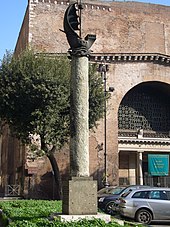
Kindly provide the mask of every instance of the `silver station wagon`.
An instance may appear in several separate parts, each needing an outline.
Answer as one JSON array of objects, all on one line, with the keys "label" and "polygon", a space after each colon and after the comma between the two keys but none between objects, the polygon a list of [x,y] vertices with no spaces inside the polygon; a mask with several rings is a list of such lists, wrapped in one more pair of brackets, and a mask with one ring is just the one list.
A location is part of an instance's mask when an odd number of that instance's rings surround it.
[{"label": "silver station wagon", "polygon": [[123,195],[119,200],[119,209],[120,215],[126,217],[131,218],[137,221],[138,222],[145,224],[149,224],[152,220],[170,220],[170,188],[164,188],[154,187],[156,188],[151,188],[134,190],[130,192]]}]

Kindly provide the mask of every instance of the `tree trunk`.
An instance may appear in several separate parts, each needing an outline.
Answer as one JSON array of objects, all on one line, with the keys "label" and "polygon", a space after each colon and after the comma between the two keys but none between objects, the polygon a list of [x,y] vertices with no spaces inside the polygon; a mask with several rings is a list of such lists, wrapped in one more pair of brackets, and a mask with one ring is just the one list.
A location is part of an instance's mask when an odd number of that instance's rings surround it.
[{"label": "tree trunk", "polygon": [[54,151],[55,153],[56,147],[54,146],[51,147],[53,148],[49,148],[47,144],[45,142],[44,135],[40,135],[41,139],[41,149],[44,150],[51,164],[56,185],[58,189],[58,195],[59,199],[62,199],[62,184],[59,168],[56,160],[54,156]]},{"label": "tree trunk", "polygon": [[54,175],[55,182],[57,186],[58,190],[59,199],[62,199],[62,184],[59,168],[57,162],[54,156],[54,154],[55,153],[51,152],[47,154],[47,158],[48,157],[51,164]]},{"label": "tree trunk", "polygon": [[41,148],[46,154],[51,164],[52,170],[53,170],[53,174],[57,188],[58,188],[58,195],[59,199],[62,199],[62,185],[60,173],[58,165],[56,160],[54,156],[54,151],[55,153],[56,147],[54,146],[53,145],[51,149],[49,149],[49,148],[45,142],[44,135],[40,135],[41,139]]}]

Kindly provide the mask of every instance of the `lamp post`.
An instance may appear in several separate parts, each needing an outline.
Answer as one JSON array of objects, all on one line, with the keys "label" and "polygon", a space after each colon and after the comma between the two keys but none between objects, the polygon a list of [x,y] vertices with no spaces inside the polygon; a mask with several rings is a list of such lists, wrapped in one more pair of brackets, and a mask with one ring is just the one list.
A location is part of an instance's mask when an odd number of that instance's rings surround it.
[{"label": "lamp post", "polygon": [[103,78],[104,90],[105,101],[104,106],[104,181],[103,183],[105,187],[109,186],[107,170],[107,102],[106,100],[107,92],[112,92],[114,91],[114,88],[113,87],[109,87],[109,90],[107,91],[107,73],[109,69],[109,66],[107,64],[103,63],[104,64],[99,64],[99,71],[101,74],[102,80]]}]

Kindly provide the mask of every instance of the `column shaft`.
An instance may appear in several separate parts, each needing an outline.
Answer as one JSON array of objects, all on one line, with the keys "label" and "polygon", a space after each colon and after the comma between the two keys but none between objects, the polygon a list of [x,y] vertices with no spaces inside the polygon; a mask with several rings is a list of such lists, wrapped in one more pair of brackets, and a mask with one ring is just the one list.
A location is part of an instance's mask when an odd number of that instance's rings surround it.
[{"label": "column shaft", "polygon": [[76,176],[77,177],[85,177],[89,176],[89,122],[88,124],[89,119],[88,114],[89,116],[89,101],[88,68],[88,58],[84,56],[82,57],[72,56],[72,73],[70,86],[71,90],[70,104],[71,106],[70,119],[71,123],[70,132],[71,130],[70,143],[70,173],[72,177]]},{"label": "column shaft", "polygon": [[139,167],[138,165],[139,171],[138,170],[139,175],[139,184],[142,185],[143,185],[143,179],[142,166],[142,152],[138,152],[138,163]]}]

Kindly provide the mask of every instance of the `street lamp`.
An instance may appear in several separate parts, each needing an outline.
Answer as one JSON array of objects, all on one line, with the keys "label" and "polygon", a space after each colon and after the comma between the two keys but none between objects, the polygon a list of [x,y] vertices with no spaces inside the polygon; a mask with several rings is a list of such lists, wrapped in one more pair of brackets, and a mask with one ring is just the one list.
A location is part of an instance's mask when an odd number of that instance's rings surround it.
[{"label": "street lamp", "polygon": [[107,173],[107,115],[106,117],[107,113],[107,103],[106,99],[107,93],[108,92],[113,92],[114,90],[114,88],[113,87],[109,87],[109,89],[107,92],[106,84],[107,86],[107,73],[109,69],[109,66],[108,65],[103,63],[104,64],[99,64],[99,71],[101,74],[103,80],[104,86],[104,94],[105,98],[104,109],[104,174],[105,178],[104,176],[104,181],[103,183],[105,187],[109,186],[108,178]]}]

